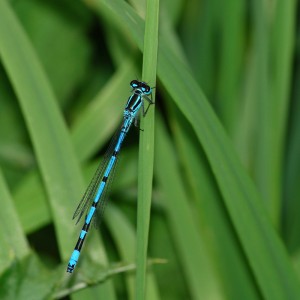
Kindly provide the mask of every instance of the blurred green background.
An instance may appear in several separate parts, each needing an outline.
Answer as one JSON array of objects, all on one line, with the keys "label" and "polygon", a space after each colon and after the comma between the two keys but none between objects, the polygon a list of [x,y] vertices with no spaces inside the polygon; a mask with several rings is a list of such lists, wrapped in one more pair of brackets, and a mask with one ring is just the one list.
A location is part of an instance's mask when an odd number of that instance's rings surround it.
[{"label": "blurred green background", "polygon": [[[239,1],[201,0],[163,0],[160,5],[157,82],[149,85],[156,85],[154,175],[149,239],[146,299],[300,299],[300,233],[300,167],[299,40],[299,2],[292,0]],[[1,0],[0,5],[0,233],[0,299],[135,299],[136,240],[136,218],[138,175],[138,140],[139,130],[133,127],[124,144],[111,190],[103,224],[100,230],[91,230],[74,275],[64,273],[81,227],[71,220],[73,212],[121,119],[124,105],[130,93],[129,81],[141,78],[145,7],[145,1],[100,0],[73,1]]]}]

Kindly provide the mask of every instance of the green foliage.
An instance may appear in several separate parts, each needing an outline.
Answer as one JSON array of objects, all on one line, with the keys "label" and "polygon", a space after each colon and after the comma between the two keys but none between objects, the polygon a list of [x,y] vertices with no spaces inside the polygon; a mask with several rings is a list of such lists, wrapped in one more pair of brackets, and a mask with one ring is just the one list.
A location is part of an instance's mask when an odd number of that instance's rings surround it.
[{"label": "green foliage", "polygon": [[[0,299],[59,299],[67,296],[84,299],[150,299],[300,299],[299,269],[300,225],[298,198],[300,174],[299,147],[299,72],[298,53],[295,49],[296,1],[187,1],[152,1],[148,2],[112,0],[71,1],[3,0],[0,4],[0,166],[0,195],[2,206],[0,213]],[[123,149],[101,232],[92,229],[74,274],[66,274],[66,265],[80,230],[71,220],[72,213],[122,117],[123,106],[130,93],[129,82],[135,78],[142,78],[155,88],[155,113],[152,105],[146,118],[141,120],[140,147],[137,142],[138,130],[132,129]]]}]

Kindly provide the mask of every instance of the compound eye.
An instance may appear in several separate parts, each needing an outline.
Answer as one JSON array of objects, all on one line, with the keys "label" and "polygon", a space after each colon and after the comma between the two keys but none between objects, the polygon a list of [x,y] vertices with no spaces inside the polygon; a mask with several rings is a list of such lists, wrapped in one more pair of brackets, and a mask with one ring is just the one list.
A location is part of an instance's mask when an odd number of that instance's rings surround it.
[{"label": "compound eye", "polygon": [[148,85],[144,84],[143,83],[142,88],[143,93],[148,94],[152,93],[151,92],[151,89]]},{"label": "compound eye", "polygon": [[139,81],[135,80],[133,80],[130,82],[130,86],[133,88],[137,88],[139,85]]}]

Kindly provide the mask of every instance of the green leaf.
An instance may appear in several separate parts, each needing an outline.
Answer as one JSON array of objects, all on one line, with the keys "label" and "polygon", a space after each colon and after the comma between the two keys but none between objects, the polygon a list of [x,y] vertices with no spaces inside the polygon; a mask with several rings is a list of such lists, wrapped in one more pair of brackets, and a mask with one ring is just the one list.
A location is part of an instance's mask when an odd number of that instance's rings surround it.
[{"label": "green leaf", "polygon": [[[141,131],[140,136],[138,179],[138,202],[137,225],[137,245],[136,258],[137,264],[136,287],[136,299],[144,299],[146,292],[146,268],[150,220],[150,215],[152,192],[153,171],[154,151],[154,109],[150,106],[146,118],[142,118],[141,125],[143,131]],[[144,81],[148,83],[151,87],[156,81],[158,36],[159,0],[148,0],[146,10],[144,45],[143,68],[142,76]],[[153,91],[150,98],[155,102],[155,92]],[[145,100],[146,108],[149,104]]]},{"label": "green leaf", "polygon": [[176,161],[176,156],[174,152],[174,147],[171,142],[163,125],[161,117],[157,117],[156,148],[155,172],[162,190],[165,209],[173,238],[179,252],[182,268],[187,280],[193,299],[222,299],[220,285],[214,272],[214,268],[212,260],[206,247],[204,241],[198,232],[197,226],[193,212],[188,200],[180,171]]},{"label": "green leaf", "polygon": [[65,216],[71,216],[71,209],[73,200],[83,187],[79,166],[74,154],[70,141],[66,126],[63,120],[50,86],[31,45],[24,34],[20,25],[10,9],[6,1],[0,3],[1,18],[0,25],[0,38],[1,42],[0,51],[1,58],[16,92],[26,121],[36,153],[38,161],[50,200],[51,209],[55,212],[52,217],[54,218],[61,252],[64,257],[68,257],[71,246],[71,232],[75,238],[74,228]]},{"label": "green leaf", "polygon": [[0,278],[0,295],[1,299],[9,300],[16,299],[30,299],[35,300],[48,299],[52,293],[56,284],[59,280],[58,275],[54,272],[50,273],[46,271],[39,261],[35,255],[30,255],[21,260],[15,260],[11,266]]},{"label": "green leaf", "polygon": [[12,199],[7,186],[1,170],[0,171],[0,196],[2,207],[0,211],[0,226],[1,224],[0,239],[1,248],[0,255],[0,274],[16,259],[20,259],[29,253],[29,248],[20,222]]}]

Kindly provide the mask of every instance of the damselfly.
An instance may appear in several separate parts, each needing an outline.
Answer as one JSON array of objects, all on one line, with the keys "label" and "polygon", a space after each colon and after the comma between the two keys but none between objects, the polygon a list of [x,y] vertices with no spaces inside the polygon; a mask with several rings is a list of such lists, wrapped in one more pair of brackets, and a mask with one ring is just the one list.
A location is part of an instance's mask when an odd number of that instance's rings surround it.
[{"label": "damselfly", "polygon": [[[133,90],[132,93],[127,102],[124,111],[122,124],[112,140],[102,162],[94,175],[92,180],[82,198],[73,216],[73,219],[77,218],[76,225],[89,207],[89,210],[85,218],[85,222],[80,233],[79,237],[68,264],[67,272],[72,273],[78,261],[80,254],[83,245],[97,207],[99,204],[100,215],[102,215],[105,207],[105,196],[109,181],[112,177],[113,171],[116,165],[117,158],[126,135],[131,127],[132,123],[137,124],[138,113],[142,107],[143,116],[145,116],[151,104],[153,104],[152,97],[152,88],[145,83],[134,79],[130,84]],[[144,100],[147,100],[149,104],[145,111]],[[147,96],[150,95],[151,99]]]}]

